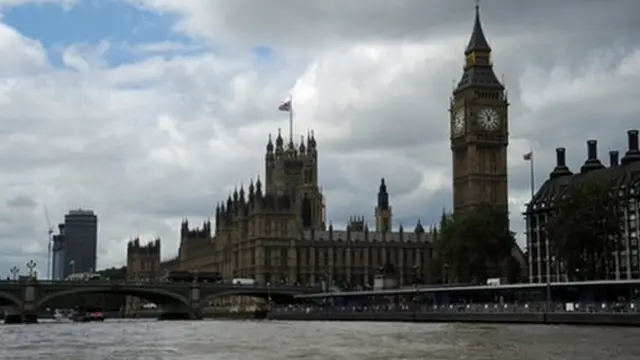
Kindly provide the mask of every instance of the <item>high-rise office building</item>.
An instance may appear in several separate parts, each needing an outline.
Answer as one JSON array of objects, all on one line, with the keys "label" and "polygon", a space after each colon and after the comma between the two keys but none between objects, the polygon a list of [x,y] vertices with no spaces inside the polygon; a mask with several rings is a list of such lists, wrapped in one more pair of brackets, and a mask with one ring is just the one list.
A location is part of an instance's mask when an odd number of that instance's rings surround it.
[{"label": "high-rise office building", "polygon": [[64,234],[64,256],[63,277],[67,277],[70,274],[74,273],[93,272],[96,268],[97,246],[97,217],[93,211],[89,210],[72,210],[65,215]]},{"label": "high-rise office building", "polygon": [[52,280],[63,280],[65,276],[64,270],[66,266],[65,255],[64,224],[58,224],[59,233],[53,236],[52,241],[52,269],[51,276]]}]

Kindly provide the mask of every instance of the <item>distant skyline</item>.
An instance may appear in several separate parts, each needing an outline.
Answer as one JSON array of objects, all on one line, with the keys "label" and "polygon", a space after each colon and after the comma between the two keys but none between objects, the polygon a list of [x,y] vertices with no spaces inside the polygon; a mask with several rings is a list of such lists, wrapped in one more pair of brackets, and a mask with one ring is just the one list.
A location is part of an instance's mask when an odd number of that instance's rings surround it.
[{"label": "distant skyline", "polygon": [[[69,209],[90,208],[100,215],[98,268],[124,265],[127,240],[137,236],[144,242],[161,236],[164,259],[176,254],[181,220],[186,217],[195,225],[212,216],[217,202],[262,171],[267,134],[288,129],[287,116],[276,108],[292,92],[294,96],[294,139],[314,128],[319,150],[320,181],[326,195],[327,219],[340,229],[351,215],[364,215],[371,225],[379,178],[386,177],[395,224],[436,223],[443,208],[451,208],[451,158],[448,135],[448,108],[452,85],[462,75],[463,53],[473,24],[474,0],[412,0],[390,6],[387,0],[350,0],[347,7],[334,0],[306,0],[293,7],[285,0],[264,2],[143,0],[13,0],[0,2],[0,179],[5,195],[0,211],[0,272],[36,260],[39,274],[46,274],[47,230],[43,207],[47,207],[54,227]],[[504,74],[510,101],[509,185],[513,231],[523,232],[522,207],[529,197],[529,166],[521,157],[533,147],[537,187],[546,179],[555,162],[554,147],[565,146],[570,169],[577,170],[586,157],[585,139],[598,138],[601,161],[608,163],[608,149],[626,150],[626,129],[638,127],[640,104],[636,99],[640,73],[640,25],[634,16],[640,12],[640,3],[634,0],[590,1],[574,0],[525,2],[481,0],[482,24],[493,51],[496,74]]]}]

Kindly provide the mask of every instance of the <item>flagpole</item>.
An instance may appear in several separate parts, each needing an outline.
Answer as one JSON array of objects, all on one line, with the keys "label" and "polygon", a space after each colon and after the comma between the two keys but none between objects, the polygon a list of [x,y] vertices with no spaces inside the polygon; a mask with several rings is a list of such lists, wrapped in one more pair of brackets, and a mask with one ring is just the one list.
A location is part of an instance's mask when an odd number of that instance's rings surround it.
[{"label": "flagpole", "polygon": [[533,198],[535,194],[535,190],[534,171],[534,156],[533,149],[529,152],[531,153],[530,164],[530,185],[531,201],[533,201]]},{"label": "flagpole", "polygon": [[291,93],[290,95],[290,102],[289,121],[289,133],[290,143],[293,144],[293,98]]},{"label": "flagpole", "polygon": [[[545,251],[546,257],[545,262],[545,266],[547,294],[546,305],[547,311],[551,310],[550,309],[550,295],[551,273],[551,267],[550,244],[547,238],[545,241]],[[535,155],[534,155],[533,146],[530,151],[530,156],[529,160],[530,164],[530,182],[531,202],[533,202],[535,194],[534,161]]]}]

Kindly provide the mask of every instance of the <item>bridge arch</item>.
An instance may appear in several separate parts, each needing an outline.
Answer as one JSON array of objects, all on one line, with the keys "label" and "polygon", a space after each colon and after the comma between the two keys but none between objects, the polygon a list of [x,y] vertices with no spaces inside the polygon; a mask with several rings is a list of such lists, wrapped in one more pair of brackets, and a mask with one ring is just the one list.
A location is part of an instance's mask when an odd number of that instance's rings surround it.
[{"label": "bridge arch", "polygon": [[105,294],[128,295],[143,298],[159,305],[172,305],[179,304],[190,308],[190,300],[178,293],[163,289],[131,287],[124,286],[122,287],[113,287],[109,288],[101,287],[93,287],[69,289],[48,293],[37,300],[36,304],[36,308],[41,308],[50,301],[56,298],[70,295],[89,294]]},{"label": "bridge arch", "polygon": [[9,301],[13,303],[13,305],[20,307],[21,307],[23,303],[22,300],[15,295],[11,293],[3,291],[0,291],[0,299],[4,299]]}]

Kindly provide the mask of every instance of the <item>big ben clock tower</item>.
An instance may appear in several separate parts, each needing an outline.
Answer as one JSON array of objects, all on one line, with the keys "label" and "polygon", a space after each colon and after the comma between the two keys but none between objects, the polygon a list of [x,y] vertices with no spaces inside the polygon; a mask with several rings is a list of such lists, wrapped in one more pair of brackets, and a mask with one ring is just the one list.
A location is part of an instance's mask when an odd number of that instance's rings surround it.
[{"label": "big ben clock tower", "polygon": [[458,210],[482,203],[488,203],[508,207],[507,153],[508,141],[508,103],[505,88],[494,74],[491,57],[491,49],[481,27],[478,4],[476,7],[475,21],[472,34],[465,52],[465,62],[462,76],[453,93],[450,103],[450,135],[453,163],[453,186],[454,210]]}]

